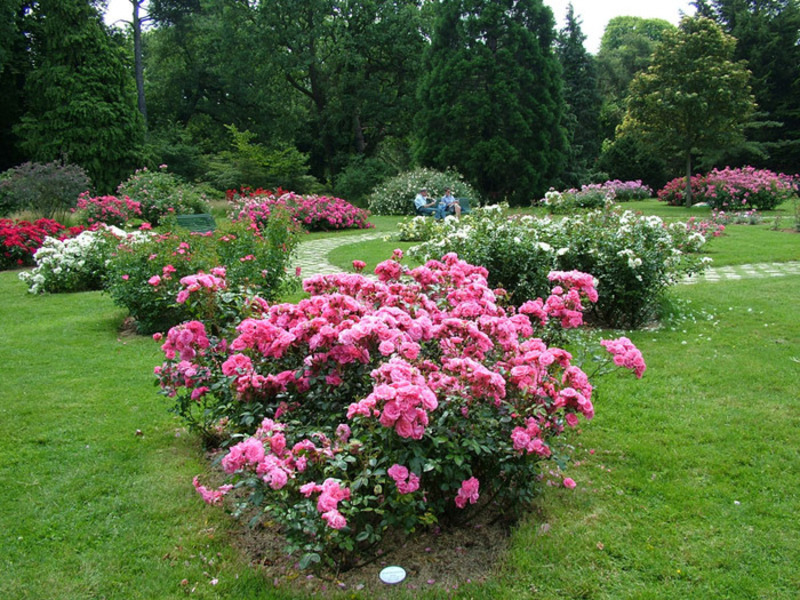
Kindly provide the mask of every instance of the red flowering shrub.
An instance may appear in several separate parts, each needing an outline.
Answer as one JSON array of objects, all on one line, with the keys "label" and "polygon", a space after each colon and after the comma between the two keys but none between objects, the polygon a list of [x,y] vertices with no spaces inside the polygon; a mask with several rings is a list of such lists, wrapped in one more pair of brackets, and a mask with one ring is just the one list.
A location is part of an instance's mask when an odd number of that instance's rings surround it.
[{"label": "red flowering shrub", "polygon": [[262,228],[275,210],[288,213],[305,231],[319,231],[370,228],[374,226],[368,222],[369,212],[354,206],[340,198],[313,195],[305,197],[279,189],[276,193],[263,189],[252,190],[244,189],[237,193],[229,190],[227,194],[231,207],[230,211],[232,220],[250,220]]},{"label": "red flowering shrub", "polygon": [[[377,281],[358,274],[319,275],[305,280],[304,288],[311,296],[295,305],[251,302],[249,316],[221,335],[214,335],[197,320],[170,329],[163,346],[166,361],[156,369],[164,394],[175,399],[175,410],[206,437],[237,435],[221,464],[236,486],[211,490],[194,481],[205,501],[218,504],[225,493],[237,488],[244,506],[252,506],[283,526],[292,551],[300,552],[302,566],[322,560],[341,565],[357,559],[359,551],[378,543],[389,527],[409,532],[418,527],[460,519],[466,510],[518,510],[531,500],[544,477],[543,462],[553,459],[563,465],[569,447],[560,441],[564,431],[594,416],[591,382],[571,353],[552,344],[555,339],[580,348],[583,310],[598,298],[592,276],[574,271],[551,273],[552,293],[514,308],[503,306],[504,292],[487,287],[487,270],[464,263],[454,253],[410,271],[400,264],[401,252],[376,268]],[[639,351],[625,338],[607,343],[610,356],[598,368],[612,366],[611,358],[640,377],[646,367]]]},{"label": "red flowering shrub", "polygon": [[64,230],[64,226],[55,221],[42,218],[34,222],[0,219],[0,270],[29,265],[33,264],[33,255],[42,244],[47,236],[52,236]]}]

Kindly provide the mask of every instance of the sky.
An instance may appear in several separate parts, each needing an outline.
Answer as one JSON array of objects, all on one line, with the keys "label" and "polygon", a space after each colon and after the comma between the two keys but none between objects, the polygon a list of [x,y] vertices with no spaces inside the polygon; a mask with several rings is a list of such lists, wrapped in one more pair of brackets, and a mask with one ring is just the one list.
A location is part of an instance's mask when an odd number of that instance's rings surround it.
[{"label": "sky", "polygon": [[[682,14],[695,14],[689,0],[572,0],[575,13],[581,22],[581,29],[586,36],[585,47],[591,53],[597,53],[604,30],[609,20],[617,16],[636,16],[646,18],[660,18],[677,25]],[[106,23],[112,23],[120,19],[130,20],[132,11],[130,0],[108,0],[108,11],[106,15]],[[567,7],[570,0],[544,0],[554,13],[558,30],[564,26]]]}]

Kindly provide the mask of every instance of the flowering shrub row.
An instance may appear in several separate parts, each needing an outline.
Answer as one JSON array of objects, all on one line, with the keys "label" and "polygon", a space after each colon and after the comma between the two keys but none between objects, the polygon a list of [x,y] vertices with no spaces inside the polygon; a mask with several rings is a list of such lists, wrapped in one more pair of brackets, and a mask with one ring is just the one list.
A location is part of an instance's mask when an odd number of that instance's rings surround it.
[{"label": "flowering shrub row", "polygon": [[30,293],[60,293],[102,289],[103,281],[112,253],[126,233],[118,228],[101,225],[94,230],[86,230],[73,237],[60,240],[53,237],[46,237],[42,245],[34,255],[36,266],[32,271],[21,272],[18,277],[28,284]]},{"label": "flowering shrub row", "polygon": [[[694,203],[704,202],[714,208],[726,210],[747,209],[771,210],[786,200],[796,196],[800,180],[795,176],[780,174],[764,169],[759,170],[753,167],[727,168],[721,170],[715,169],[705,175],[696,175],[691,178],[692,199]],[[685,178],[675,178],[657,193],[659,199],[676,206],[685,204]]]},{"label": "flowering shrub row", "polygon": [[475,189],[456,172],[451,170],[443,172],[425,168],[420,168],[397,175],[380,184],[368,196],[369,208],[372,213],[378,215],[414,215],[414,199],[421,189],[427,189],[431,198],[440,198],[448,187],[452,192],[453,196],[457,198],[469,198],[473,207],[479,203],[480,198]]},{"label": "flowering shrub row", "polygon": [[763,220],[762,216],[756,209],[744,210],[729,212],[713,209],[710,220],[719,226],[723,226],[730,224],[744,224],[753,225],[760,224]]},{"label": "flowering shrub row", "polygon": [[244,189],[237,193],[228,192],[231,220],[252,221],[262,229],[276,211],[290,215],[305,231],[318,231],[370,228],[374,226],[368,222],[369,213],[352,205],[341,198],[311,195],[306,197],[280,190],[276,193],[263,189],[251,190]]},{"label": "flowering shrub row", "polygon": [[[239,288],[251,290],[265,298],[272,299],[291,288],[293,277],[286,270],[297,240],[297,231],[287,219],[271,219],[263,232],[251,225],[236,224],[213,233],[199,234],[182,231],[163,234],[139,234],[124,239],[115,251],[108,268],[105,286],[115,303],[126,308],[137,323],[138,330],[143,333],[162,331],[187,319],[190,315],[190,308],[186,302],[188,296],[180,293],[186,290],[184,279],[200,272],[211,274],[214,268],[222,268],[231,294],[235,294]],[[198,291],[208,283],[207,276],[196,282]],[[213,312],[215,307],[200,303],[206,309]]]},{"label": "flowering shrub row", "polygon": [[[303,282],[310,297],[294,305],[250,301],[250,314],[224,335],[215,335],[197,320],[172,328],[163,340],[164,363],[155,369],[165,394],[175,399],[177,412],[206,436],[243,434],[221,460],[222,469],[233,479],[218,489],[209,489],[195,477],[194,485],[207,503],[219,504],[227,493],[283,527],[292,551],[302,554],[301,566],[322,560],[343,567],[357,560],[359,551],[375,546],[390,527],[409,533],[419,527],[458,520],[476,509],[509,510],[524,508],[542,481],[544,461],[565,459],[569,449],[560,439],[564,431],[593,416],[593,385],[573,355],[550,342],[558,339],[580,348],[583,310],[598,298],[592,276],[574,271],[550,273],[551,293],[513,308],[503,306],[504,291],[489,289],[486,269],[465,263],[452,253],[410,271],[401,264],[402,252],[375,268],[377,281],[358,274],[318,275]],[[640,378],[646,367],[640,352],[625,338],[603,342],[609,354],[596,365],[600,372],[615,366],[631,369]]]},{"label": "flowering shrub row", "polygon": [[101,223],[111,226],[121,227],[131,219],[142,215],[141,204],[127,197],[119,198],[112,196],[91,197],[90,193],[86,192],[80,195],[77,202],[77,206],[73,211],[79,210],[83,212],[84,219],[88,225]]},{"label": "flowering shrub row", "polygon": [[43,218],[33,222],[8,219],[0,219],[0,270],[33,264],[33,255],[42,244],[47,236],[51,236],[60,232],[64,232],[66,228],[58,222]]},{"label": "flowering shrub row", "polygon": [[576,209],[587,208],[591,209],[603,207],[609,205],[615,201],[620,202],[650,198],[653,194],[652,189],[645,185],[640,180],[623,182],[618,180],[611,180],[601,184],[583,185],[580,190],[572,189],[562,192],[557,191],[551,188],[537,204],[545,205],[551,213],[569,213]]},{"label": "flowering shrub row", "polygon": [[508,218],[503,206],[478,208],[462,220],[446,219],[438,228],[427,230],[431,237],[409,252],[423,261],[453,251],[470,263],[487,267],[491,285],[505,288],[511,293],[513,302],[518,305],[547,292],[547,273],[552,270],[577,270],[591,273],[598,279],[601,298],[589,313],[600,323],[614,327],[636,327],[652,318],[663,290],[683,276],[702,269],[703,262],[695,255],[707,240],[701,233],[689,230],[684,223],[666,223],[656,216],[644,217],[635,213],[618,209],[589,212],[556,220],[526,216]]}]

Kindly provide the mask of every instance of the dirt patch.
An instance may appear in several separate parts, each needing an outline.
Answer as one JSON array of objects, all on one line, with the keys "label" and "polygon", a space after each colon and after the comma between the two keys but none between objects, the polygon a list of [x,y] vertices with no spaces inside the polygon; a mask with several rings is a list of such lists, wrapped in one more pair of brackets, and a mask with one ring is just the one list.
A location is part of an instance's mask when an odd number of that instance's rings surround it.
[{"label": "dirt patch", "polygon": [[[278,530],[262,526],[242,530],[235,539],[235,543],[249,558],[253,566],[262,571],[265,578],[278,588],[300,590],[314,596],[338,596],[337,592],[358,593],[358,597],[379,598],[396,597],[397,588],[410,591],[436,588],[440,591],[454,591],[466,583],[484,581],[495,572],[506,551],[510,538],[511,524],[486,509],[471,523],[446,529],[434,528],[408,536],[390,535],[383,542],[382,549],[366,559],[366,564],[340,573],[325,571],[312,575],[310,570],[302,571],[297,568],[296,558],[287,557],[283,551],[285,543]],[[379,576],[380,571],[389,565],[402,567],[406,572],[405,580],[395,585],[387,585],[381,582]]]}]

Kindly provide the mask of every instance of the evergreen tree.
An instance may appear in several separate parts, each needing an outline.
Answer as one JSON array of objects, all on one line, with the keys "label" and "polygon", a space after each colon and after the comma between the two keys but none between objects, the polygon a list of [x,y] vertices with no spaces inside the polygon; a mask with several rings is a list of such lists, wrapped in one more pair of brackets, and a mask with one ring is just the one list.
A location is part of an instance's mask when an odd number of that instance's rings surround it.
[{"label": "evergreen tree", "polygon": [[584,44],[586,37],[582,32],[579,20],[575,16],[572,3],[569,3],[567,11],[565,27],[559,32],[556,43],[556,52],[563,71],[564,94],[571,118],[569,130],[571,153],[566,171],[571,175],[563,178],[568,185],[578,185],[587,182],[589,171],[593,168],[599,153],[601,144],[599,124],[601,101],[597,80],[595,60],[585,49]]},{"label": "evergreen tree", "polygon": [[23,89],[25,78],[31,67],[22,22],[24,17],[23,0],[0,0],[0,171],[4,171],[24,161],[24,155],[19,151],[17,138],[13,131],[13,126],[22,116]]},{"label": "evergreen tree", "polygon": [[[774,127],[753,129],[750,139],[760,143],[770,156],[760,164],[779,171],[796,172],[800,163],[800,48],[800,0],[702,0],[694,3],[700,14],[714,19],[729,34],[737,39],[735,54],[736,60],[746,60],[751,71],[754,95],[759,108],[770,121],[776,122]],[[757,158],[747,157],[747,162],[759,162]]]},{"label": "evergreen tree", "polygon": [[44,162],[62,158],[82,166],[89,174],[99,191],[110,191],[137,166],[143,137],[142,120],[137,110],[133,78],[126,65],[126,58],[122,46],[112,38],[94,4],[88,0],[38,0],[29,4],[25,20],[25,29],[30,45],[30,57],[34,68],[27,76],[24,88],[24,115],[14,129],[20,140],[20,147],[30,159]]},{"label": "evergreen tree", "polygon": [[439,5],[430,47],[425,56],[425,74],[421,79],[418,95],[417,155],[422,164],[442,169],[455,166],[482,194],[495,201],[506,199],[519,206],[541,196],[560,173],[564,162],[566,141],[563,119],[564,106],[560,67],[553,51],[554,23],[552,12],[539,0],[444,0]]},{"label": "evergreen tree", "polygon": [[658,150],[683,159],[685,165],[687,205],[692,206],[690,181],[693,157],[723,145],[734,145],[742,141],[744,128],[755,108],[749,84],[750,75],[745,62],[735,62],[733,58],[736,40],[723,32],[719,26],[710,19],[702,17],[693,18],[683,17],[677,32],[666,34],[662,43],[655,52],[652,63],[646,72],[638,74],[631,83],[626,116],[619,132],[624,135],[627,130],[643,134]]}]

